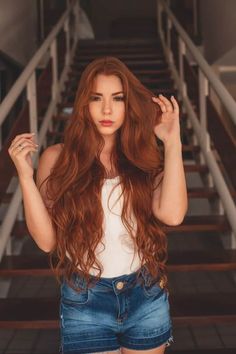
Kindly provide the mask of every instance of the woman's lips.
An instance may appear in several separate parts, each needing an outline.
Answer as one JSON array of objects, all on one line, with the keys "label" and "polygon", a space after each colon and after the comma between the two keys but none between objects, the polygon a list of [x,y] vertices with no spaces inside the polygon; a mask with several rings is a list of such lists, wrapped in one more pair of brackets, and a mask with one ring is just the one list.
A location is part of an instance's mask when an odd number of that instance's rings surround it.
[{"label": "woman's lips", "polygon": [[103,126],[110,126],[114,123],[112,121],[108,120],[103,120],[98,122]]}]

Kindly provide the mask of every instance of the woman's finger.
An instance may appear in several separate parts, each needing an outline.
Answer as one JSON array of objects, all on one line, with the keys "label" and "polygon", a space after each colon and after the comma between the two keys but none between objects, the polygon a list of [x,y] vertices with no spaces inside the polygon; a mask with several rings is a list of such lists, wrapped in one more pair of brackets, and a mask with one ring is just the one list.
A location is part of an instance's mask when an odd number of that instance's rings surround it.
[{"label": "woman's finger", "polygon": [[18,139],[14,142],[12,142],[9,148],[9,150],[12,150],[13,149],[20,144],[28,143],[33,144],[36,146],[38,146],[38,144],[36,144],[33,140],[32,142],[32,138],[20,138]]},{"label": "woman's finger", "polygon": [[27,153],[32,151],[35,152],[39,149],[38,148],[33,146],[24,146],[22,149],[22,145],[21,148],[20,146],[18,150],[17,147],[14,152],[14,155],[17,156],[23,156],[27,155]]},{"label": "woman's finger", "polygon": [[173,97],[175,96],[171,96],[171,100],[174,107],[174,112],[179,113],[179,106],[175,98]]},{"label": "woman's finger", "polygon": [[16,135],[14,139],[11,141],[14,142],[20,138],[27,137],[32,137],[36,134],[34,133],[24,133]]},{"label": "woman's finger", "polygon": [[159,98],[165,105],[166,109],[168,112],[172,112],[173,110],[173,106],[171,102],[164,96],[160,94],[159,97]]},{"label": "woman's finger", "polygon": [[165,104],[158,98],[157,97],[153,97],[153,100],[157,102],[159,105],[163,113],[165,113],[167,111],[166,108]]},{"label": "woman's finger", "polygon": [[20,152],[26,149],[27,148],[35,149],[38,150],[38,146],[35,144],[29,141],[27,142],[23,142],[20,144],[15,145],[15,146],[8,150],[10,155],[13,156],[15,156],[19,154],[19,152]]}]

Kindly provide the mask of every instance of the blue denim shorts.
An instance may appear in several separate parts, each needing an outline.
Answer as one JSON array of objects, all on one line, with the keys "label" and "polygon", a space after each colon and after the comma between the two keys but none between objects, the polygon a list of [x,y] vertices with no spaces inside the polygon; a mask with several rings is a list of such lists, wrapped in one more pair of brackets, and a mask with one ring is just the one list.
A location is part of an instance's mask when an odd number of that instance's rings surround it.
[{"label": "blue denim shorts", "polygon": [[78,293],[74,290],[63,280],[61,286],[60,317],[60,328],[61,334],[60,353],[67,354],[90,353],[109,351],[114,351],[122,347],[139,350],[152,349],[163,345],[168,346],[173,342],[172,327],[172,323],[169,310],[168,291],[160,286],[159,281],[150,286],[150,276],[146,268],[143,266],[140,273],[144,280],[141,284],[136,278],[137,271],[132,273],[110,278],[101,277],[94,287],[87,287],[85,279],[77,274],[73,273],[73,285],[82,287],[82,291]]}]

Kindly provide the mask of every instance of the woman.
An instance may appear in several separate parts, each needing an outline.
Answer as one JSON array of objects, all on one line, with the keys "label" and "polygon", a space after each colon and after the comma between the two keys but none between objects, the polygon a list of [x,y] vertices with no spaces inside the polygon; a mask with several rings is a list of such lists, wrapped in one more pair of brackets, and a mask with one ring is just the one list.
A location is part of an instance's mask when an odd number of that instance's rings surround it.
[{"label": "woman", "polygon": [[[58,262],[55,267],[57,277],[61,282],[60,323],[61,335],[61,353],[90,353],[116,350],[120,348],[123,354],[142,353],[161,354],[173,340],[168,298],[166,266],[167,254],[167,241],[162,226],[181,224],[187,209],[187,192],[182,157],[178,104],[173,96],[170,100],[162,95],[154,97],[119,59],[112,57],[102,57],[91,62],[82,73],[71,118],[65,130],[64,143],[48,147],[40,157],[35,185],[30,153],[37,150],[32,134],[27,133],[16,136],[9,149],[9,153],[16,166],[22,190],[27,226],[38,247],[51,255],[56,254]],[[164,143],[164,169],[157,142],[157,138]]]}]

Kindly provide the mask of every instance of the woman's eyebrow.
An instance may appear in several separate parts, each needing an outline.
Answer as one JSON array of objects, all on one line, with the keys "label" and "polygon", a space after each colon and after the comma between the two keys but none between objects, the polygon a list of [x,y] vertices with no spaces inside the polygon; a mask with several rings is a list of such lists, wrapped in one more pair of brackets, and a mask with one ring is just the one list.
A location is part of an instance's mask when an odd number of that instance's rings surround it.
[{"label": "woman's eyebrow", "polygon": [[[95,92],[91,92],[91,94],[98,95],[98,96],[102,96],[102,93]],[[123,91],[119,91],[119,92],[112,93],[112,96],[122,93],[125,93]]]}]

